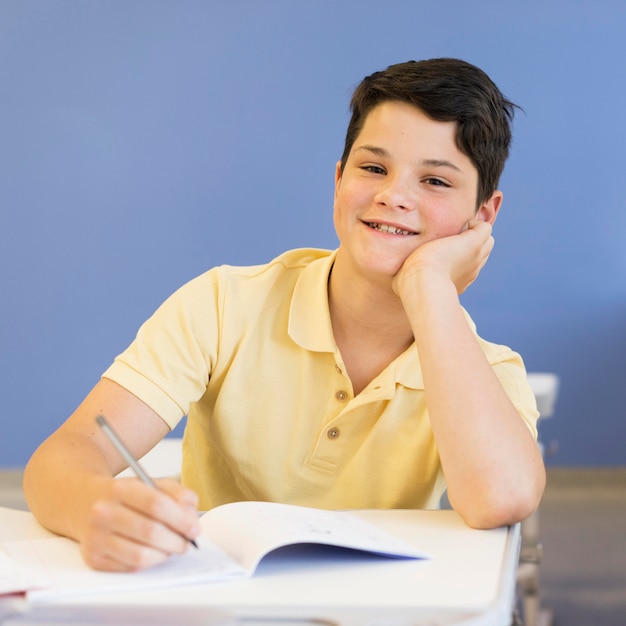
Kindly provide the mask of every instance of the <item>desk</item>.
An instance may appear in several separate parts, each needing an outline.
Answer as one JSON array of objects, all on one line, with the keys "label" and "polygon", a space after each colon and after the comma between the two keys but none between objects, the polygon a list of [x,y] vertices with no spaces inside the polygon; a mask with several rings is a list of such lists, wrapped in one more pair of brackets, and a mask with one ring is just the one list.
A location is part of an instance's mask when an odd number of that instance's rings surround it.
[{"label": "desk", "polygon": [[[338,564],[332,555],[310,556],[304,568],[300,561],[267,557],[251,579],[152,591],[140,591],[63,599],[64,604],[40,609],[52,616],[66,606],[81,607],[88,612],[94,611],[96,606],[146,608],[160,611],[161,617],[174,610],[177,624],[232,624],[282,626],[315,624],[333,626],[445,626],[453,624],[467,626],[510,626],[515,595],[515,577],[520,541],[519,526],[483,531],[469,529],[454,511],[367,510],[357,512],[365,519],[403,538],[431,555],[432,559],[422,561],[356,557]],[[51,536],[34,519],[29,512],[0,508],[0,541]],[[28,623],[55,623],[52,617],[46,621],[35,621],[36,610]],[[216,617],[207,621],[207,613],[228,618]],[[17,618],[10,623],[21,624],[25,618]],[[141,623],[116,619],[115,623]],[[197,620],[205,612],[204,622]]]}]

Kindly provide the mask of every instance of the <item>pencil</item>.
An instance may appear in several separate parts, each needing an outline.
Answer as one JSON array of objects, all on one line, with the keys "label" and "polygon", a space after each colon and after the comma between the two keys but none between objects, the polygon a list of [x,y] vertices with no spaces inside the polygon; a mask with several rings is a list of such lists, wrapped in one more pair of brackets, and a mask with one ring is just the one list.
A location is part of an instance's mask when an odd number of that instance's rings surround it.
[{"label": "pencil", "polygon": [[[104,433],[119,453],[124,459],[140,480],[146,485],[154,489],[158,489],[156,484],[140,465],[120,439],[103,415],[97,415],[96,421]],[[195,548],[199,548],[197,544],[192,538],[188,540]]]}]

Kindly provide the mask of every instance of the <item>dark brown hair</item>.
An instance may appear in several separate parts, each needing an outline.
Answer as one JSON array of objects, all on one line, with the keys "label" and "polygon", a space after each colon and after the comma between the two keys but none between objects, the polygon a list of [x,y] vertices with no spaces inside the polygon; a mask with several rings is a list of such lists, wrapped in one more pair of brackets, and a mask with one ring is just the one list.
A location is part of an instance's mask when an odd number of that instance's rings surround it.
[{"label": "dark brown hair", "polygon": [[420,61],[410,61],[389,66],[386,70],[373,73],[365,78],[355,90],[350,105],[352,115],[348,126],[341,166],[342,172],[355,140],[362,129],[369,112],[378,105],[387,101],[407,102],[417,107],[435,121],[457,121],[456,143],[460,151],[468,156],[478,170],[477,207],[490,197],[497,187],[508,155],[511,138],[511,123],[516,105],[505,98],[487,74],[477,67],[461,60],[450,58],[440,58]]}]

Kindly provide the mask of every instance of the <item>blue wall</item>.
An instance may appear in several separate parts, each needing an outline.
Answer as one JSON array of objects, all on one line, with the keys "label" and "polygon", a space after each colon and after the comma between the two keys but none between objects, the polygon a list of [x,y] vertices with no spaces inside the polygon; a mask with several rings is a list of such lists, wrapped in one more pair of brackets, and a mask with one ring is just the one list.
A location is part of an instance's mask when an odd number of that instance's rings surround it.
[{"label": "blue wall", "polygon": [[563,380],[555,417],[542,425],[544,440],[559,440],[560,451],[547,462],[554,465],[626,465],[626,455],[626,205],[626,4],[620,0],[445,1],[342,0],[0,0],[0,393],[0,467],[20,466],[35,448],[76,406],[111,360],[131,340],[137,327],[175,287],[216,263],[259,263],[292,246],[336,246],[331,220],[334,163],[340,157],[350,91],[366,73],[409,58],[457,56],[482,66],[526,113],[517,116],[513,151],[502,182],[506,202],[495,227],[496,247],[489,264],[464,300],[486,338],[511,345],[523,354],[529,369],[556,371]]}]

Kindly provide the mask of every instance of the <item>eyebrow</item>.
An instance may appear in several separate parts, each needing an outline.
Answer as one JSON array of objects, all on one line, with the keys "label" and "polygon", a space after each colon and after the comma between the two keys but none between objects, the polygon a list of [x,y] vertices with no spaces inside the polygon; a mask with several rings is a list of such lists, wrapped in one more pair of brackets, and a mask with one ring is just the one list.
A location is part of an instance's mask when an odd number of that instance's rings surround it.
[{"label": "eyebrow", "polygon": [[357,147],[355,151],[364,150],[370,152],[379,156],[390,156],[389,152],[383,148],[371,145],[363,145]]},{"label": "eyebrow", "polygon": [[[446,167],[461,173],[462,170],[452,162],[445,159],[424,159],[419,162],[420,166],[439,167]],[[357,147],[355,151],[365,150],[381,157],[389,157],[390,155],[389,151],[384,148],[372,145],[363,145]]]}]

